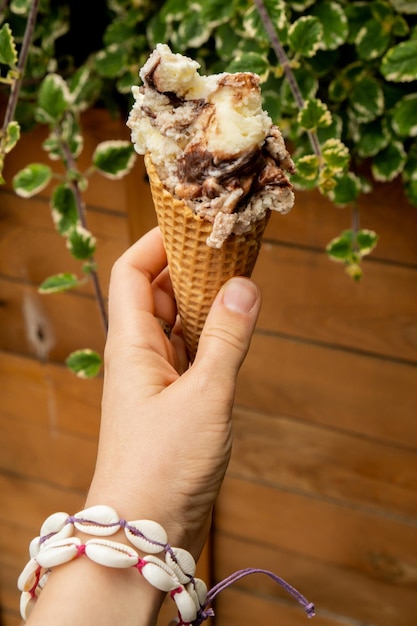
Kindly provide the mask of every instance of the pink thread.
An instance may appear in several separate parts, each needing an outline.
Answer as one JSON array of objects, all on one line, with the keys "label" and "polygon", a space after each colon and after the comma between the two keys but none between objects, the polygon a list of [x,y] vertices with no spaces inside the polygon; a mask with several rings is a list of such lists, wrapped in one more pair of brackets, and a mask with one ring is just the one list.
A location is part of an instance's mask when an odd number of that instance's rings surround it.
[{"label": "pink thread", "polygon": [[82,545],[77,546],[77,556],[81,556],[85,554],[86,549],[86,545],[84,544],[80,544]]},{"label": "pink thread", "polygon": [[43,567],[39,566],[38,567],[35,574],[35,580],[34,584],[30,590],[29,591],[31,598],[35,598],[36,600],[36,590],[38,586],[41,576],[42,568]]},{"label": "pink thread", "polygon": [[145,565],[147,565],[147,561],[143,559],[140,558],[138,561],[139,562],[132,567],[135,567],[141,574]]},{"label": "pink thread", "polygon": [[170,596],[173,600],[174,598],[174,596],[183,592],[184,591],[184,587],[180,586],[174,589],[170,592]]}]

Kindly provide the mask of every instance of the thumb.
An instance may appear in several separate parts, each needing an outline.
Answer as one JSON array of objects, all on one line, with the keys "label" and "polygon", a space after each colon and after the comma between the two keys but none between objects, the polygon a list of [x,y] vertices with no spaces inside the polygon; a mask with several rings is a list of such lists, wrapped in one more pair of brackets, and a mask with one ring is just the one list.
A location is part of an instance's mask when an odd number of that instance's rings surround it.
[{"label": "thumb", "polygon": [[261,302],[261,297],[259,289],[250,279],[242,277],[234,277],[225,283],[219,292],[211,308],[201,335],[194,365],[198,368],[202,366],[209,370],[214,378],[229,376],[235,378],[247,353],[259,313]]}]

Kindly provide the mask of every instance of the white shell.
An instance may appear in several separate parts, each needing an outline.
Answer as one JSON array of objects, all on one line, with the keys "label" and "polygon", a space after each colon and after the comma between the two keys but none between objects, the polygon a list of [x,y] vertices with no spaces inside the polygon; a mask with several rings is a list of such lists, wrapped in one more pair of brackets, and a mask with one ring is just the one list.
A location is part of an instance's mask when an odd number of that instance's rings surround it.
[{"label": "white shell", "polygon": [[72,535],[72,524],[67,521],[69,517],[68,513],[62,512],[58,512],[49,516],[43,523],[40,530],[40,536],[42,537],[62,531],[64,527],[68,526],[70,531],[68,536]]},{"label": "white shell", "polygon": [[182,622],[190,623],[196,619],[197,613],[197,608],[195,604],[194,600],[190,594],[186,590],[182,585],[172,596],[176,604],[181,617]]},{"label": "white shell", "polygon": [[70,561],[77,557],[78,553],[78,549],[81,544],[81,540],[77,537],[70,537],[68,538],[49,543],[45,548],[41,549],[36,557],[38,564],[47,569]]},{"label": "white shell", "polygon": [[23,620],[25,621],[28,619],[31,612],[36,602],[36,598],[32,597],[32,595],[28,592],[22,592],[20,599],[20,613]]},{"label": "white shell", "polygon": [[101,539],[91,539],[86,542],[85,547],[85,554],[93,561],[104,566],[115,568],[126,568],[134,566],[138,563],[139,557],[136,551],[131,547],[122,543]]},{"label": "white shell", "polygon": [[192,588],[196,595],[198,600],[199,605],[202,607],[206,604],[208,589],[206,583],[202,580],[198,578],[194,578],[193,582],[189,583],[186,587],[187,591],[190,591],[190,588]]},{"label": "white shell", "polygon": [[17,586],[19,590],[27,592],[31,590],[34,586],[37,580],[39,574],[42,569],[36,560],[33,557],[26,565],[18,577]]},{"label": "white shell", "polygon": [[[116,533],[120,527],[120,520],[116,511],[111,507],[104,505],[95,505],[77,513],[73,518],[79,518],[80,522],[74,520],[74,525],[78,530],[90,535],[108,536]],[[82,520],[89,520],[87,521],[81,521]]]},{"label": "white shell", "polygon": [[171,591],[180,586],[179,582],[175,575],[174,571],[162,561],[152,555],[146,555],[143,560],[145,563],[140,570],[143,576],[151,585],[160,590],[166,592]]},{"label": "white shell", "polygon": [[168,537],[164,528],[159,524],[151,520],[137,520],[133,521],[129,521],[128,525],[136,529],[141,535],[134,534],[129,528],[125,527],[125,534],[129,541],[136,547],[142,551],[154,554],[161,552],[166,544],[168,543]]},{"label": "white shell", "polygon": [[196,564],[192,555],[184,549],[175,547],[168,551],[166,553],[165,559],[167,564],[172,568],[180,582],[184,584],[189,582],[194,575],[196,570]]},{"label": "white shell", "polygon": [[40,549],[40,536],[36,536],[38,537],[33,538],[30,543],[29,546],[29,554],[30,558],[34,558],[36,556]]}]

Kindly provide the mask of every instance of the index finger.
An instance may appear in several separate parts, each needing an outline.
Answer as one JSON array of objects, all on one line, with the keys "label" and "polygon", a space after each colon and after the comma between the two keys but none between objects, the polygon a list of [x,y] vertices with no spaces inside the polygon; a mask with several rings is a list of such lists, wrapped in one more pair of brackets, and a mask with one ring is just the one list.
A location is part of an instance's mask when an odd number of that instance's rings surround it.
[{"label": "index finger", "polygon": [[155,311],[155,306],[152,287],[152,283],[167,265],[166,255],[159,228],[154,228],[145,235],[129,248],[115,263],[112,270],[109,291],[109,319],[110,327],[124,325],[125,330],[129,329],[136,314],[145,312],[154,315]]}]

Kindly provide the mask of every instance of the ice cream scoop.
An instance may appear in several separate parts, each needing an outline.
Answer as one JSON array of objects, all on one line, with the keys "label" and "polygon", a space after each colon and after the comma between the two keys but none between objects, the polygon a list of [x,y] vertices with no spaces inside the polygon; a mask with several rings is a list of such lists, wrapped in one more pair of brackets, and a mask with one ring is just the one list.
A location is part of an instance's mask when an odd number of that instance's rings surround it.
[{"label": "ice cream scoop", "polygon": [[149,153],[160,178],[168,190],[176,197],[185,201],[195,214],[212,223],[212,229],[207,241],[208,246],[220,247],[230,234],[241,234],[248,231],[256,220],[263,218],[268,209],[286,213],[294,205],[294,194],[286,172],[292,172],[294,167],[279,129],[263,109],[258,76],[250,72],[226,73],[204,76],[198,73],[199,63],[182,55],[173,53],[166,44],[158,44],[139,73],[144,85],[132,89],[135,100],[127,123],[131,130],[132,140],[138,153]]}]

